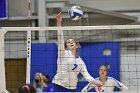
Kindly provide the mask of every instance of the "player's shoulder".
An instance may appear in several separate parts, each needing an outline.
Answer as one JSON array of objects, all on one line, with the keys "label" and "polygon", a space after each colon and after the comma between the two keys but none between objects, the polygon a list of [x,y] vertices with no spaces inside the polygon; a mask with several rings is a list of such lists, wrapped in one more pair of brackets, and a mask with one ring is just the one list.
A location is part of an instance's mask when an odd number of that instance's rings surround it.
[{"label": "player's shoulder", "polygon": [[113,79],[113,77],[107,76],[108,79]]},{"label": "player's shoulder", "polygon": [[70,53],[70,50],[65,50],[65,53]]},{"label": "player's shoulder", "polygon": [[98,76],[97,78],[94,79],[96,80],[100,80]]},{"label": "player's shoulder", "polygon": [[67,57],[68,56],[72,55],[72,52],[69,50],[65,50],[64,53]]},{"label": "player's shoulder", "polygon": [[108,76],[107,79],[115,80],[115,78],[111,77]]},{"label": "player's shoulder", "polygon": [[107,79],[115,82],[120,82],[118,80],[112,77],[108,77]]}]

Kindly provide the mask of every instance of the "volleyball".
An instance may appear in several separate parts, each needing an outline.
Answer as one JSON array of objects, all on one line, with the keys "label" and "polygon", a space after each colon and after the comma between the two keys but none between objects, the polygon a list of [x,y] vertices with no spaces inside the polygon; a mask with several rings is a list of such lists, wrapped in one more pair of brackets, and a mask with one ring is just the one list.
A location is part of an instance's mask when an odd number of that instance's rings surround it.
[{"label": "volleyball", "polygon": [[71,19],[73,20],[77,20],[81,19],[82,15],[83,17],[83,12],[80,6],[72,6],[68,11],[68,13]]}]

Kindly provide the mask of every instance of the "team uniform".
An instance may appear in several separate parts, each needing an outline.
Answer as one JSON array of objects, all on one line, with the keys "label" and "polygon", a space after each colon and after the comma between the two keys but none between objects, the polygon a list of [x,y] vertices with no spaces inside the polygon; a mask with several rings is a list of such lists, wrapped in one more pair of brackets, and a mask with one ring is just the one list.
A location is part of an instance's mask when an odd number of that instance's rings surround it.
[{"label": "team uniform", "polygon": [[76,89],[78,79],[77,78],[78,74],[81,72],[86,80],[90,82],[94,80],[94,78],[90,76],[90,75],[87,70],[86,66],[82,59],[80,57],[76,58],[75,57],[70,50],[65,50],[63,56],[62,54],[61,59],[60,61],[62,62],[58,62],[57,65],[57,73],[54,78],[52,82],[53,83],[57,84],[54,86],[58,86],[60,89],[60,85],[61,86],[67,89],[74,90]]},{"label": "team uniform", "polygon": [[[127,91],[128,89],[125,85],[121,83],[112,77],[107,77],[105,84],[102,86],[102,91],[99,91],[102,92],[113,92],[115,87],[117,87],[122,91]],[[97,87],[94,85],[90,83],[82,89],[82,92],[88,92],[90,89],[95,88],[96,92],[99,92],[98,88],[99,87]],[[97,81],[100,82],[100,78],[96,78]]]}]

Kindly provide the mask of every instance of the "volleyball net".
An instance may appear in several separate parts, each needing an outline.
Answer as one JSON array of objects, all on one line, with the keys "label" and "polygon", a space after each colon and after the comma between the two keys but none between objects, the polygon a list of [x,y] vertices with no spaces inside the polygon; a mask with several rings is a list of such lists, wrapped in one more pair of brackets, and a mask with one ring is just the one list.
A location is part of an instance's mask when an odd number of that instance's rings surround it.
[{"label": "volleyball net", "polygon": [[[84,61],[91,76],[95,78],[99,76],[98,73],[98,69],[101,64],[107,64],[110,68],[107,75],[115,78],[127,86],[130,91],[134,91],[138,92],[140,89],[140,61],[139,63],[140,57],[140,25],[111,25],[109,26],[67,26],[62,28],[64,35],[64,39],[73,38],[77,40],[81,44],[80,55]],[[57,67],[57,31],[58,27],[2,27],[0,30],[0,69],[1,79],[0,90],[7,89],[10,93],[14,93],[18,91],[19,86],[25,83],[33,83],[34,79],[35,73],[39,72],[43,74],[49,74],[51,81],[56,73]],[[78,92],[88,83],[84,81],[83,75],[78,75],[79,81],[77,85],[77,90]],[[118,89],[115,90],[118,91]]]}]

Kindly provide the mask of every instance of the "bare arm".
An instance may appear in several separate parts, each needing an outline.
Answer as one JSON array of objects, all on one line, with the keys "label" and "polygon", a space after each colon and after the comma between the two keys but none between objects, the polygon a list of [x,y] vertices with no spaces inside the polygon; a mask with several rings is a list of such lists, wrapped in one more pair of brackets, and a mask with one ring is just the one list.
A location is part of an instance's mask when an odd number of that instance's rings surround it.
[{"label": "bare arm", "polygon": [[128,91],[128,88],[123,84],[117,80],[113,78],[114,82],[116,87],[121,88],[119,89],[123,92]]},{"label": "bare arm", "polygon": [[[83,74],[84,78],[92,84],[98,86],[96,87],[101,87],[103,85],[101,83],[97,81],[92,77],[91,76],[88,72],[85,64],[83,64],[81,73]],[[100,90],[100,89],[99,88],[99,90]]]},{"label": "bare arm", "polygon": [[62,16],[61,11],[56,17],[58,29],[57,31],[58,39],[58,61],[61,62],[61,57],[64,53],[64,49],[65,51],[64,46],[64,40],[63,31],[61,29]]}]

